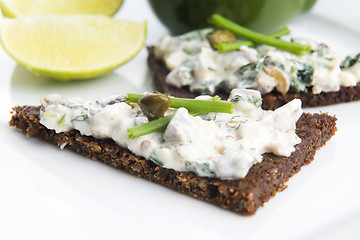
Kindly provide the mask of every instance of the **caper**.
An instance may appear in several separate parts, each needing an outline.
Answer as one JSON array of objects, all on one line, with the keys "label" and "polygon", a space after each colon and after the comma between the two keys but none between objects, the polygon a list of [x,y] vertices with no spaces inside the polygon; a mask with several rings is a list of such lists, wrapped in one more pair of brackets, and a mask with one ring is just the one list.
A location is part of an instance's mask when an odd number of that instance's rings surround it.
[{"label": "caper", "polygon": [[230,31],[224,30],[215,30],[207,34],[207,36],[206,36],[210,44],[214,49],[215,47],[215,45],[219,43],[228,43],[237,41],[237,39]]},{"label": "caper", "polygon": [[159,92],[152,92],[145,94],[138,102],[138,104],[144,113],[148,118],[150,120],[152,120],[163,117],[167,109],[170,107],[171,101],[169,97]]}]

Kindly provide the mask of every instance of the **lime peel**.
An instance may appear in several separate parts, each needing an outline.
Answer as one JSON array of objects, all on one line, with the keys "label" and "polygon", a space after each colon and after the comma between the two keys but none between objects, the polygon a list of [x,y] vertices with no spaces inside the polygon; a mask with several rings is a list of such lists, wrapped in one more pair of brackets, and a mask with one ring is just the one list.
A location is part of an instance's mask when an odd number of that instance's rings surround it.
[{"label": "lime peel", "polygon": [[6,52],[20,64],[36,74],[54,78],[59,80],[84,79],[96,77],[107,73],[130,60],[138,53],[145,43],[146,31],[146,21],[140,22],[136,22],[125,20],[118,20],[108,17],[100,15],[72,15],[68,16],[53,15],[47,16],[25,17],[13,19],[5,19],[2,21],[1,36],[1,43]]},{"label": "lime peel", "polygon": [[52,1],[44,0],[1,0],[1,10],[4,16],[12,18],[23,16],[47,15],[52,14],[100,14],[104,15],[111,16],[116,13],[121,6],[124,0],[50,0]]}]

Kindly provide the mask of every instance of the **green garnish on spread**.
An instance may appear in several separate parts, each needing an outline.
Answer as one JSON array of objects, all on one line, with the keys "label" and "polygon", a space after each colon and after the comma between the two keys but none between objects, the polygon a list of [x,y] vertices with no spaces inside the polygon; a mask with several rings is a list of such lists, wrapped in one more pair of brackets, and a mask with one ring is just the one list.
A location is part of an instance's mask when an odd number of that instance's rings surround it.
[{"label": "green garnish on spread", "polygon": [[360,62],[360,53],[358,54],[354,57],[353,58],[349,56],[346,57],[342,63],[341,62],[340,68],[343,69],[349,68]]},{"label": "green garnish on spread", "polygon": [[[225,101],[220,101],[213,98],[212,98],[208,100],[198,99],[194,99],[180,98],[170,97],[171,101],[171,103],[170,107],[174,108],[178,108],[183,107],[190,111],[216,112],[231,113],[233,112],[233,103]],[[128,93],[126,96],[129,102],[137,103],[144,95],[142,94],[138,94]]]},{"label": "green garnish on spread", "polygon": [[63,114],[58,123],[60,125],[58,126],[64,127],[65,120],[66,114]]},{"label": "green garnish on spread", "polygon": [[171,114],[164,117],[151,121],[144,123],[140,125],[129,128],[128,127],[129,138],[135,138],[149,134],[153,132],[160,131],[164,131],[166,128],[168,124],[174,115],[175,114]]},{"label": "green garnish on spread", "polygon": [[209,22],[217,26],[228,30],[238,35],[246,38],[256,43],[260,43],[275,47],[279,49],[285,50],[297,54],[305,54],[311,52],[311,45],[304,45],[296,43],[289,42],[278,39],[271,36],[267,36],[263,34],[256,32],[241,26],[218,14],[215,14],[210,17]]},{"label": "green garnish on spread", "polygon": [[[249,47],[254,45],[255,43],[252,41],[246,40],[242,40],[244,41],[239,41],[228,43],[217,43],[215,46],[219,52],[220,53],[237,50],[242,46],[247,46]],[[289,34],[290,33],[290,29],[287,27],[284,28],[276,32],[269,34],[268,36],[273,38]]]},{"label": "green garnish on spread", "polygon": [[[216,96],[206,100],[196,99],[176,98],[170,97],[170,104],[167,108],[170,106],[172,108],[178,108],[183,107],[187,109],[192,116],[196,116],[211,112],[233,113],[234,102],[220,101],[220,97]],[[171,114],[164,117],[159,118],[137,126],[132,127],[128,129],[129,137],[132,138],[136,138],[153,132],[165,130],[168,124],[174,115],[175,114]],[[140,104],[142,99],[147,96],[152,96],[151,93],[143,95],[141,94],[133,94],[131,93],[126,95],[128,102],[138,103]],[[161,103],[155,103],[156,107],[160,107]],[[145,115],[148,115],[144,109],[142,108]],[[159,92],[155,94],[160,95]]]}]

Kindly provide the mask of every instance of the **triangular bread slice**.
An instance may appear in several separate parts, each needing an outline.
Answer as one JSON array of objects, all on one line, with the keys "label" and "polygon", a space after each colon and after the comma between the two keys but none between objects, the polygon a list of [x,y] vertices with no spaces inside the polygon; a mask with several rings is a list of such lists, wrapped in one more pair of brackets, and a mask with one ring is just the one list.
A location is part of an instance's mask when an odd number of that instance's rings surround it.
[{"label": "triangular bread slice", "polygon": [[336,132],[336,118],[325,114],[312,114],[304,113],[297,122],[296,133],[302,140],[290,157],[282,157],[271,154],[265,154],[262,162],[254,165],[244,179],[236,180],[223,180],[215,178],[201,177],[191,172],[179,172],[161,167],[148,160],[133,154],[128,150],[117,145],[114,141],[97,139],[90,136],[82,136],[77,130],[73,130],[56,134],[54,130],[50,130],[39,123],[39,117],[40,107],[32,106],[18,106],[13,108],[12,117],[8,124],[26,133],[28,137],[32,136],[41,138],[63,148],[72,150],[92,159],[103,162],[109,165],[127,172],[136,176],[156,183],[185,194],[243,215],[251,215],[277,192],[285,189],[287,180],[300,170],[302,166],[308,164],[313,161],[316,150],[323,146]]}]

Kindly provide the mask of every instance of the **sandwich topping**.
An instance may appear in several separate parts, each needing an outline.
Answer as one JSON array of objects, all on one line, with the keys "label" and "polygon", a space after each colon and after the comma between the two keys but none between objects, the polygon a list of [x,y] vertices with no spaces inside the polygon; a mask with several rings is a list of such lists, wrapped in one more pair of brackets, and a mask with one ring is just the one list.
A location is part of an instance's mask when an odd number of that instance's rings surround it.
[{"label": "sandwich topping", "polygon": [[[274,111],[266,111],[261,108],[261,99],[260,92],[254,90],[234,89],[231,93],[228,101],[221,101],[205,95],[197,97],[196,101],[213,102],[220,102],[233,107],[233,113],[197,111],[185,107],[172,105],[160,114],[157,120],[149,117],[149,113],[145,114],[137,103],[129,103],[130,95],[115,95],[95,101],[87,101],[77,98],[65,98],[56,94],[51,94],[41,100],[40,123],[49,129],[53,129],[57,133],[68,131],[75,129],[84,135],[102,139],[112,138],[119,146],[127,148],[136,155],[141,156],[163,167],[173,169],[177,171],[192,171],[200,176],[213,177],[224,179],[235,179],[244,178],[252,165],[262,161],[262,154],[271,153],[281,156],[289,156],[295,149],[295,145],[301,142],[295,131],[297,121],[302,114],[301,101],[296,99]],[[169,121],[162,130],[134,137],[128,131],[165,118]],[[175,99],[169,97],[170,101]]]},{"label": "sandwich topping", "polygon": [[186,86],[192,91],[204,94],[212,94],[217,90],[229,91],[235,88],[248,88],[255,89],[264,94],[275,90],[283,94],[289,92],[312,91],[315,95],[324,92],[330,92],[339,91],[340,86],[348,87],[355,86],[360,80],[360,55],[343,57],[325,44],[306,39],[289,39],[289,41],[306,45],[310,45],[312,50],[308,53],[299,55],[262,44],[256,44],[252,46],[241,46],[238,50],[221,53],[212,48],[207,37],[213,29],[201,29],[177,37],[164,36],[156,47],[155,52],[156,57],[163,60],[170,72],[165,80],[168,84],[180,88]]}]

